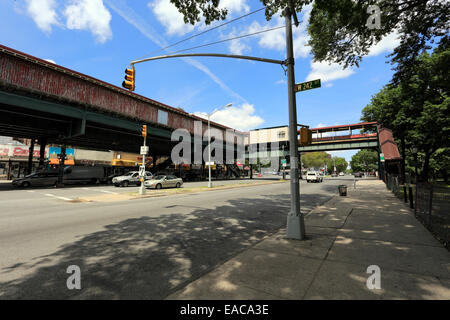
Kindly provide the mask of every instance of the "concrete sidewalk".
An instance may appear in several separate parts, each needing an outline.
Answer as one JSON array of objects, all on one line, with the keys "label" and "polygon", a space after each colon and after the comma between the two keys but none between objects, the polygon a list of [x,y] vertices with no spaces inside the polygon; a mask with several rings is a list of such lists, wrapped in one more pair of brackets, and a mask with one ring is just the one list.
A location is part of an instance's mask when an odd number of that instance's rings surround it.
[{"label": "concrete sidewalk", "polygon": [[[285,240],[285,230],[281,230],[174,293],[166,299],[428,299],[450,299],[450,253],[418,222],[409,208],[389,192],[381,180],[362,180],[357,183],[356,190],[349,188],[347,197],[335,197],[323,205],[314,209],[306,217],[307,241]],[[381,289],[368,289],[366,283],[368,277],[367,268],[371,265],[378,265],[381,271]]]}]

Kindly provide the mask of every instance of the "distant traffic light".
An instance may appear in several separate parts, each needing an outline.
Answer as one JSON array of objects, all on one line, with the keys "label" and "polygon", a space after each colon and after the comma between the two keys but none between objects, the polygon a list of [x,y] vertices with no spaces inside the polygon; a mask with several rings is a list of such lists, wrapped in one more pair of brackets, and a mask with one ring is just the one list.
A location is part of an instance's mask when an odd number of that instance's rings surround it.
[{"label": "distant traffic light", "polygon": [[310,145],[312,144],[312,131],[305,127],[301,127],[303,128],[300,128],[300,139],[299,144],[303,146]]},{"label": "distant traffic light", "polygon": [[143,125],[142,128],[142,136],[145,137],[147,136],[147,125]]},{"label": "distant traffic light", "polygon": [[125,81],[123,81],[122,86],[127,89],[131,91],[134,91],[135,89],[135,70],[133,65],[132,68],[129,68],[125,69]]}]

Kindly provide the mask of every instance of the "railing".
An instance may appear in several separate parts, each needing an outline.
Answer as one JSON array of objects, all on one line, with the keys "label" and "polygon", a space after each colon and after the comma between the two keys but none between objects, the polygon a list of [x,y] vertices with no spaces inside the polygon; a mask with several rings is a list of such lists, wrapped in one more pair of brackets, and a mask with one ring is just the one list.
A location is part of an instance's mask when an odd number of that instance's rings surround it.
[{"label": "railing", "polygon": [[411,184],[412,180],[409,176],[405,176],[405,184],[400,184],[400,175],[387,175],[386,180],[386,185],[398,198],[410,203],[410,208],[414,208],[414,212],[417,219],[439,240],[450,250],[450,188],[432,183],[423,183]]}]

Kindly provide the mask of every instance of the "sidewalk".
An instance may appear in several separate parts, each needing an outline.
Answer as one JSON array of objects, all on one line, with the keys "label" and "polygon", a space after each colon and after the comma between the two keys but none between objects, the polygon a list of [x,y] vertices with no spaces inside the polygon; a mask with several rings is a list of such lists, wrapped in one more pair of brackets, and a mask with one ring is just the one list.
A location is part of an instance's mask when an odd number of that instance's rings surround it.
[{"label": "sidewalk", "polygon": [[[409,208],[389,192],[381,180],[363,180],[357,182],[356,189],[349,188],[347,197],[335,197],[323,205],[314,209],[305,218],[307,241],[285,240],[285,229],[280,231],[240,254],[171,295],[167,299],[378,299],[450,299],[450,253],[418,222]],[[381,271],[381,289],[368,289],[366,285],[367,278],[371,275],[365,272],[370,265],[378,265]]]}]

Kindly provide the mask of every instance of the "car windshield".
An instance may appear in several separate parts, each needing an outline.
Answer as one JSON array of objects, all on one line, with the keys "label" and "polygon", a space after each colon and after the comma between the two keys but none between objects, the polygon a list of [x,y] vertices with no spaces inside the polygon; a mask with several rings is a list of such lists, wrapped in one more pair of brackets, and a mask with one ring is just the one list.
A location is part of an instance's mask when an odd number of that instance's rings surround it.
[{"label": "car windshield", "polygon": [[27,178],[32,177],[37,175],[39,173],[34,172],[36,173],[32,173],[30,174],[25,176],[25,178]]},{"label": "car windshield", "polygon": [[155,176],[154,179],[155,180],[161,180],[166,176],[162,175],[157,175],[159,176]]},{"label": "car windshield", "polygon": [[136,172],[130,172],[126,174],[124,175],[126,176],[131,176]]}]

